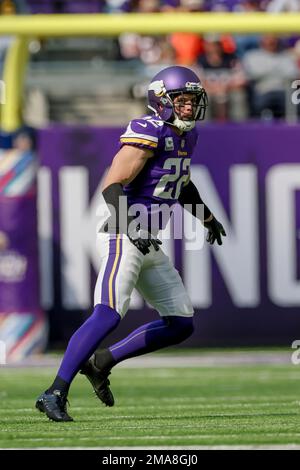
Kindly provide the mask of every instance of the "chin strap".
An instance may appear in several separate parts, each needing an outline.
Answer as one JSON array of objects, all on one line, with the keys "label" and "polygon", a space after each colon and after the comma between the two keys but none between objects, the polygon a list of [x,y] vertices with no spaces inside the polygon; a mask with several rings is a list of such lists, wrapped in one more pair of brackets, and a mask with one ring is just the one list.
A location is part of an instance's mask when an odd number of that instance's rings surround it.
[{"label": "chin strap", "polygon": [[[168,124],[171,124],[178,128],[179,130],[187,132],[192,130],[195,126],[196,123],[195,120],[189,121],[185,121],[181,120],[177,117],[176,116],[172,123],[168,121],[162,121],[165,122]],[[148,108],[155,113],[154,114],[154,115],[161,119],[162,119],[159,114],[154,108],[149,105],[148,104]]]},{"label": "chin strap", "polygon": [[180,120],[177,116],[172,123],[172,125],[173,125],[179,129],[179,130],[187,132],[192,130],[195,126],[195,121],[186,121]]}]

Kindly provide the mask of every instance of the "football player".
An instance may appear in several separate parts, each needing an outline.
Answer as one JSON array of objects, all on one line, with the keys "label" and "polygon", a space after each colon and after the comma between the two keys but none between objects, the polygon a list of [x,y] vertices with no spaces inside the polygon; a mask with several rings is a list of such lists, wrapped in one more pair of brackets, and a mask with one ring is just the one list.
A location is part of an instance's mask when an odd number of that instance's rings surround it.
[{"label": "football player", "polygon": [[[152,115],[132,120],[120,140],[120,149],[114,158],[104,182],[103,196],[112,216],[103,226],[97,236],[101,265],[95,289],[93,313],[71,338],[54,382],[37,400],[36,407],[54,421],[72,421],[67,409],[67,396],[71,382],[79,371],[88,378],[100,400],[107,406],[114,406],[114,401],[108,377],[112,368],[121,361],[182,342],[192,334],[194,309],[179,274],[160,246],[161,242],[157,238],[158,230],[163,227],[160,217],[155,227],[151,222],[154,209],[163,204],[171,207],[176,202],[188,206],[193,215],[199,217],[198,206],[204,205],[204,214],[201,221],[208,230],[207,240],[211,245],[216,241],[222,245],[222,237],[226,235],[224,229],[201,199],[197,189],[190,179],[190,162],[197,140],[196,122],[204,119],[207,106],[207,95],[197,75],[189,69],[181,66],[172,66],[163,70],[154,77],[149,86],[148,101]],[[143,325],[119,342],[106,349],[97,350],[102,340],[115,329],[127,311],[134,287],[158,312],[161,319]],[[134,216],[121,208],[121,202],[125,197],[129,209],[136,204],[143,205],[144,215],[137,224]]]}]

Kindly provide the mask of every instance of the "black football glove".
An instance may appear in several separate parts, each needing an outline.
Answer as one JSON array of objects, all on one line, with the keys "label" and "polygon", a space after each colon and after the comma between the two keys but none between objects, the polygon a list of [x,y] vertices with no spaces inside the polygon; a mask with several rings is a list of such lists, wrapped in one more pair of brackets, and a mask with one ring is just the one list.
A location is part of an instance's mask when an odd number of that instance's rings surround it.
[{"label": "black football glove", "polygon": [[159,239],[153,238],[151,234],[145,230],[141,230],[137,229],[138,230],[128,231],[128,235],[129,239],[144,256],[150,252],[150,247],[152,244],[156,252],[159,250],[159,245],[163,244],[162,243]]},{"label": "black football glove", "polygon": [[221,223],[213,216],[212,220],[209,222],[205,222],[204,225],[208,230],[206,241],[212,245],[214,244],[215,240],[217,240],[218,245],[222,245],[222,237],[220,236],[226,236],[226,233]]}]

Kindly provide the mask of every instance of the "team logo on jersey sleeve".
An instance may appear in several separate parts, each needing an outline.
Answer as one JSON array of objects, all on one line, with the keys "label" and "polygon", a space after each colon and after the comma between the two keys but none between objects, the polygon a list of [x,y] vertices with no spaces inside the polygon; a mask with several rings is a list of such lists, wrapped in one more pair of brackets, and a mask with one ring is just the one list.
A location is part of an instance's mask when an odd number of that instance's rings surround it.
[{"label": "team logo on jersey sleeve", "polygon": [[173,138],[171,137],[166,137],[165,140],[165,149],[166,151],[170,151],[174,150],[174,145]]}]

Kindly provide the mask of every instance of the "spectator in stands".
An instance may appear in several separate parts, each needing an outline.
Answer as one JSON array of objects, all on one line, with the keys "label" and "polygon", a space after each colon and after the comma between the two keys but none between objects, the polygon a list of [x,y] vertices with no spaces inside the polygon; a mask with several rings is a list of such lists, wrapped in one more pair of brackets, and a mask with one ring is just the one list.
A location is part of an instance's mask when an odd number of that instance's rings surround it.
[{"label": "spectator in stands", "polygon": [[109,13],[127,13],[132,11],[133,9],[133,2],[135,2],[135,0],[106,0],[106,12]]},{"label": "spectator in stands", "polygon": [[180,4],[180,0],[162,0],[161,2],[161,6],[160,10],[163,12],[170,12],[174,11],[179,8]]},{"label": "spectator in stands", "polygon": [[61,0],[61,5],[62,13],[99,13],[105,11],[106,4],[106,0],[71,0],[73,1],[65,0]]},{"label": "spectator in stands", "polygon": [[293,12],[300,11],[300,4],[299,0],[271,0],[266,9],[269,12],[277,13],[282,12]]},{"label": "spectator in stands", "polygon": [[4,231],[0,231],[0,251],[2,251],[6,250],[9,246],[9,239],[5,232]]},{"label": "spectator in stands", "polygon": [[160,0],[138,0],[137,5],[137,12],[140,13],[156,13],[160,11]]},{"label": "spectator in stands", "polygon": [[[121,56],[126,59],[137,59],[146,65],[160,64],[169,65],[174,62],[175,55],[172,47],[164,36],[144,36],[132,33],[120,35],[119,40]],[[137,12],[142,13],[152,13],[159,12],[160,8],[160,0],[139,0],[137,4]]]},{"label": "spectator in stands", "polygon": [[[126,0],[122,2],[122,4],[118,7],[124,12],[129,12],[148,13],[160,12],[161,1],[159,0]],[[110,1],[114,2],[114,0]]]},{"label": "spectator in stands", "polygon": [[58,5],[56,1],[56,0],[52,1],[50,0],[45,0],[41,2],[40,0],[27,0],[28,7],[31,14],[43,14],[60,13],[59,8],[57,11]]},{"label": "spectator in stands", "polygon": [[200,67],[200,75],[203,81],[203,85],[208,91],[210,98],[210,103],[211,117],[215,119],[223,121],[228,119],[237,120],[243,120],[247,114],[245,85],[246,87],[246,78],[241,64],[233,53],[225,52],[222,46],[220,36],[210,35],[205,37],[204,44],[204,53],[199,57],[198,64]]},{"label": "spectator in stands", "polygon": [[222,11],[226,12],[227,11],[238,12],[247,11],[249,12],[254,11],[259,11],[263,10],[263,5],[267,0],[205,0],[204,9],[207,11]]},{"label": "spectator in stands", "polygon": [[172,64],[175,59],[175,53],[165,37],[161,36],[142,36],[133,33],[120,35],[119,40],[121,56],[125,59],[135,59],[139,60],[146,65],[159,64]]},{"label": "spectator in stands", "polygon": [[272,117],[279,118],[285,116],[285,107],[286,91],[290,92],[290,82],[298,77],[299,71],[298,72],[296,61],[290,50],[281,50],[279,39],[273,35],[266,35],[261,38],[261,49],[250,51],[244,56],[243,63],[249,82],[250,96],[251,111],[251,115],[255,117]]},{"label": "spectator in stands", "polygon": [[15,10],[17,14],[28,14],[29,12],[29,10],[27,0],[12,0],[15,6]]},{"label": "spectator in stands", "polygon": [[1,15],[7,15],[16,14],[16,7],[15,3],[11,0],[1,0],[0,5],[0,11]]},{"label": "spectator in stands", "polygon": [[180,11],[197,12],[203,11],[204,0],[180,0],[179,9]]},{"label": "spectator in stands", "polygon": [[169,36],[169,41],[175,53],[175,62],[180,65],[192,65],[196,62],[198,57],[203,51],[203,42],[202,38],[198,34],[188,33],[174,33]]},{"label": "spectator in stands", "polygon": [[300,71],[300,39],[298,39],[295,43],[294,47],[292,51],[292,53],[295,59],[295,61],[297,65],[298,71]]},{"label": "spectator in stands", "polygon": [[234,10],[234,11],[253,13],[257,11],[262,11],[263,7],[263,5],[262,0],[240,0],[238,6],[237,4]]},{"label": "spectator in stands", "polygon": [[42,0],[27,0],[31,13],[45,13],[43,14],[52,13],[97,13],[105,11],[106,4],[106,0]]},{"label": "spectator in stands", "polygon": [[[195,64],[199,55],[203,52],[203,42],[201,37],[199,34],[183,32],[178,32],[170,35],[169,40],[171,45],[175,52],[176,56],[175,60],[177,64],[181,65],[185,65],[189,66]],[[174,11],[194,12],[202,11],[204,0],[180,0],[177,9]]]},{"label": "spectator in stands", "polygon": [[[223,12],[230,11],[231,9],[231,4],[227,1],[229,0],[204,0],[204,10],[207,11],[225,11]],[[237,1],[238,0],[234,0],[236,4]]]},{"label": "spectator in stands", "polygon": [[[244,55],[247,51],[259,48],[260,36],[256,34],[249,34],[245,35],[235,35],[234,40],[236,44],[236,54],[239,59],[242,59]],[[232,7],[232,11],[239,13],[253,13],[257,11],[261,11],[262,4],[262,0],[237,0]]]}]

